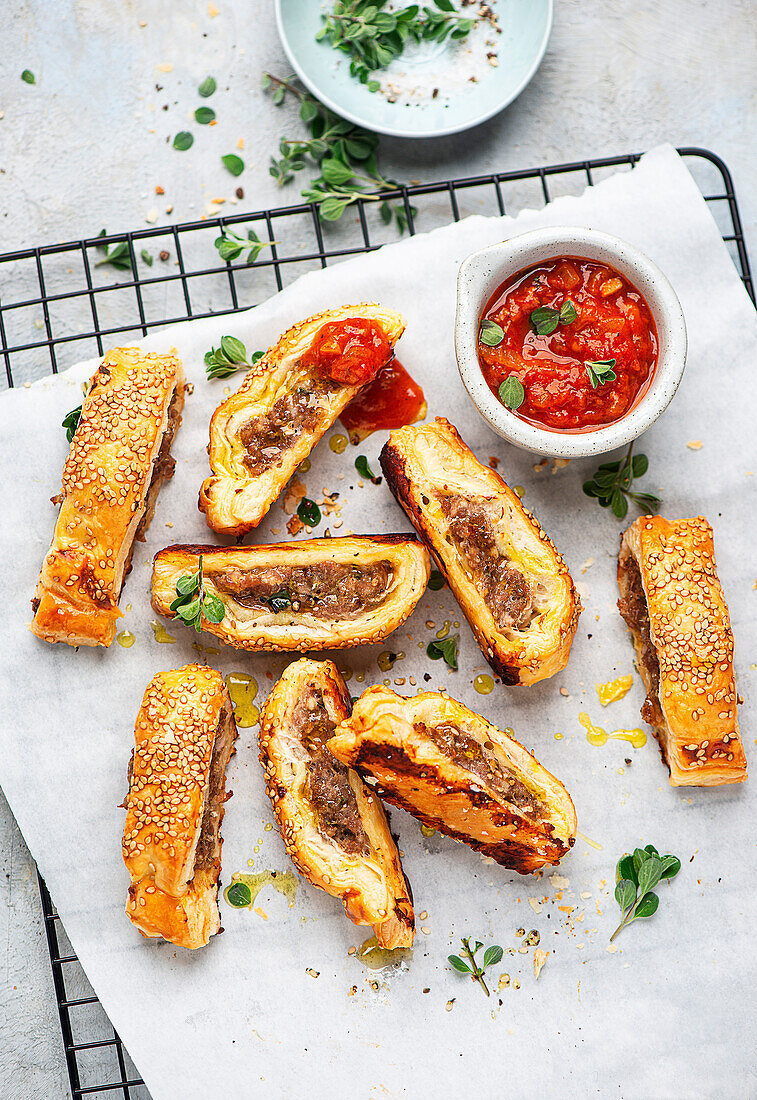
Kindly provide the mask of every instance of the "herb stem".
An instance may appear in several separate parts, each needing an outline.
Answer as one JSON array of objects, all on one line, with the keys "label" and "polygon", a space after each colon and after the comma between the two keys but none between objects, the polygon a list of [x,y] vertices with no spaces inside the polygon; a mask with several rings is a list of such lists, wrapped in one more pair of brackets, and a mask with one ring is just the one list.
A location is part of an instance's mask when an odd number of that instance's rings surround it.
[{"label": "herb stem", "polygon": [[484,977],[485,972],[483,968],[479,967],[471,950],[468,937],[462,938],[463,947],[463,951],[469,961],[471,968],[471,977],[480,984],[489,998],[490,992],[486,984]]}]

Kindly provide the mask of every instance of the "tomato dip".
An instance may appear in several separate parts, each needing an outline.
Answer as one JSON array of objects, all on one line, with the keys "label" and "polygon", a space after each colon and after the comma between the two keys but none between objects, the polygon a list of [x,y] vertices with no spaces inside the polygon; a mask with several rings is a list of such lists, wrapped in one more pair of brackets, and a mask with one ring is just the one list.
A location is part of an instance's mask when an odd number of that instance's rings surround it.
[{"label": "tomato dip", "polygon": [[426,404],[423,390],[395,357],[380,369],[373,380],[369,382],[340,414],[340,420],[353,442],[358,442],[374,431],[401,427],[415,422],[426,414]]},{"label": "tomato dip", "polygon": [[372,380],[380,369],[392,356],[392,349],[381,326],[374,321],[362,318],[351,318],[327,323],[318,330],[310,349],[302,356],[302,366],[311,367],[320,375],[340,384],[353,385],[362,385]]},{"label": "tomato dip", "polygon": [[559,256],[525,270],[500,285],[487,304],[479,325],[478,354],[483,375],[492,392],[519,417],[540,427],[560,431],[587,431],[618,421],[638,403],[652,379],[658,359],[658,339],[654,320],[645,299],[625,277],[608,265],[571,256]]}]

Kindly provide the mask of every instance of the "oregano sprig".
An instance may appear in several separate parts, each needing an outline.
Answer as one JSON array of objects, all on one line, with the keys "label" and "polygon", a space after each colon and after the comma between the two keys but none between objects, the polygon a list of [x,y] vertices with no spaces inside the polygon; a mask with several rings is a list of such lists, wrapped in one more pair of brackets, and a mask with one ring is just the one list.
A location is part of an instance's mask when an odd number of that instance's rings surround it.
[{"label": "oregano sprig", "polygon": [[[133,264],[128,242],[125,240],[114,243],[110,248],[105,244],[96,245],[97,250],[104,253],[103,258],[97,261],[94,266],[97,267],[107,265],[112,266],[118,270],[126,270],[133,273]],[[107,235],[106,229],[103,228],[97,237],[103,237]]]},{"label": "oregano sprig", "polygon": [[237,338],[230,336],[223,336],[219,348],[212,348],[204,355],[207,379],[224,379],[241,370],[248,370],[255,366],[264,355],[263,351],[255,351],[248,362],[245,345]]},{"label": "oregano sprig", "polygon": [[616,358],[611,358],[607,360],[593,361],[589,360],[585,361],[584,365],[593,389],[596,389],[598,385],[603,385],[616,379],[616,375],[614,369],[616,362]]},{"label": "oregano sprig", "polygon": [[490,991],[484,979],[485,972],[490,967],[500,962],[504,953],[502,947],[498,945],[493,945],[486,949],[481,962],[477,962],[476,955],[483,948],[483,944],[477,940],[472,947],[469,937],[462,937],[464,959],[456,955],[447,956],[449,963],[458,973],[467,974],[482,987],[487,996],[490,996]]},{"label": "oregano sprig", "polygon": [[583,483],[583,491],[587,496],[596,498],[602,507],[610,507],[614,515],[619,519],[624,519],[628,511],[628,501],[632,500],[641,510],[655,511],[661,502],[660,498],[653,494],[632,491],[631,487],[635,479],[643,476],[648,471],[648,458],[643,454],[633,454],[633,442],[622,460],[600,464],[595,473],[593,479]]},{"label": "oregano sprig", "polygon": [[243,252],[247,251],[247,257],[246,262],[250,264],[256,260],[263,249],[270,247],[278,243],[277,241],[261,241],[253,229],[249,229],[246,239],[228,228],[223,228],[222,235],[215,239],[214,244],[222,259],[232,261],[238,258]]},{"label": "oregano sprig", "polygon": [[457,660],[459,641],[459,635],[455,635],[450,637],[435,640],[429,643],[426,650],[427,656],[433,660],[444,659],[445,663],[453,670],[458,670],[458,664]]},{"label": "oregano sprig", "polygon": [[574,322],[578,316],[575,306],[571,299],[566,299],[561,305],[559,310],[553,307],[545,306],[540,306],[531,311],[529,315],[529,320],[537,335],[549,335],[556,331],[559,325],[565,326]]},{"label": "oregano sprig", "polygon": [[182,575],[175,584],[177,598],[170,604],[170,610],[185,623],[193,626],[197,633],[201,632],[203,616],[210,623],[220,623],[225,615],[225,606],[219,598],[206,590],[203,581],[203,556],[200,555],[197,573]]},{"label": "oregano sprig", "polygon": [[[309,168],[321,171],[302,192],[303,197],[317,205],[320,217],[325,221],[337,221],[349,206],[361,200],[377,203],[381,218],[387,224],[394,220],[399,231],[404,232],[408,227],[408,209],[403,202],[392,202],[384,197],[385,192],[395,190],[400,186],[397,181],[384,177],[378,169],[377,154],[378,136],[350,123],[332,112],[302,88],[293,78],[282,79],[269,73],[263,73],[263,88],[270,92],[274,105],[281,106],[289,95],[300,102],[300,118],[309,131],[309,138],[281,138],[279,145],[280,158],[272,157],[269,169],[271,175],[281,187],[292,181],[297,173]],[[410,205],[409,212],[413,217],[418,211]]]},{"label": "oregano sprig", "polygon": [[622,920],[610,938],[611,943],[623,928],[637,919],[645,919],[651,917],[657,910],[659,903],[659,896],[653,891],[660,881],[674,878],[681,869],[681,863],[677,856],[669,854],[661,856],[655,847],[649,843],[644,849],[636,848],[633,853],[624,855],[618,862],[616,870],[616,880],[615,897],[621,909]]}]

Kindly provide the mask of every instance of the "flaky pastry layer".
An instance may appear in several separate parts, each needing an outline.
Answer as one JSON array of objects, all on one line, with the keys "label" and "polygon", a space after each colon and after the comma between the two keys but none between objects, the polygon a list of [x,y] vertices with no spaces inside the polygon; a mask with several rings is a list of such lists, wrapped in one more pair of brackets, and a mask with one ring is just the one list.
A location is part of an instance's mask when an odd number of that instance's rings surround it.
[{"label": "flaky pastry layer", "polygon": [[496,862],[524,874],[548,864],[556,864],[574,844],[577,824],[574,805],[565,787],[514,739],[460,703],[441,693],[425,692],[407,699],[380,685],[367,689],[355,703],[351,717],[344,719],[327,745],[339,760],[376,782],[374,789],[381,797],[404,809],[428,825],[492,857]]},{"label": "flaky pastry layer", "polygon": [[[566,564],[535,518],[495,471],[481,464],[446,418],[438,418],[430,424],[393,430],[379,457],[388,485],[420,535],[435,556],[492,669],[509,685],[530,685],[551,676],[565,668],[582,607]],[[513,588],[509,621],[507,600],[502,593],[508,583]],[[489,572],[492,594],[486,599],[486,578],[479,565]],[[501,621],[492,613],[495,600]]]},{"label": "flaky pastry layer", "polygon": [[[153,567],[152,602],[156,612],[171,617],[170,605],[176,598],[176,583],[183,574],[196,572],[201,553],[206,589],[223,602],[226,614],[219,624],[202,620],[203,628],[235,648],[274,651],[337,649],[381,641],[408,618],[424,591],[429,575],[429,560],[426,548],[413,537],[398,535],[303,540],[286,543],[221,549],[194,545],[169,547],[156,554]],[[325,563],[333,563],[344,569],[367,570],[383,565],[388,579],[383,602],[352,611],[349,617],[328,618],[291,605],[281,612],[270,606],[250,608],[224,588],[226,578],[235,577],[241,586],[250,572],[279,570],[285,578],[287,570],[317,569]]]},{"label": "flaky pastry layer", "polygon": [[134,540],[142,538],[153,513],[160,484],[174,472],[169,448],[180,422],[184,398],[184,377],[181,363],[175,354],[162,355],[129,348],[111,350],[93,376],[62,476],[62,502],[51,546],[43,562],[33,606],[35,612],[31,630],[47,642],[109,646],[115,636],[120,592],[130,563]]},{"label": "flaky pastry layer", "polygon": [[[238,536],[256,527],[298,467],[360,389],[361,385],[334,384],[324,389],[312,369],[301,364],[301,358],[311,347],[318,331],[324,324],[358,318],[373,320],[381,327],[392,349],[404,331],[404,319],[398,314],[371,302],[324,311],[289,328],[247,375],[240,388],[217,408],[210,422],[209,460],[213,475],[204,481],[200,491],[199,507],[205,514],[209,526],[218,533]],[[310,394],[318,413],[315,424],[293,436],[291,443],[282,446],[278,461],[262,472],[255,475],[245,463],[247,451],[240,435],[251,419],[269,414],[276,402],[297,391]]]},{"label": "flaky pastry layer", "polygon": [[135,727],[135,747],[130,768],[130,782],[122,848],[124,861],[132,879],[126,913],[144,936],[162,937],[188,949],[204,946],[220,926],[217,902],[217,886],[221,868],[221,827],[226,799],[225,772],[237,735],[232,706],[221,674],[206,667],[193,665],[157,674],[147,687]]},{"label": "flaky pastry layer", "polygon": [[672,786],[710,786],[745,781],[748,771],[739,731],[733,663],[733,639],[727,606],[716,570],[712,527],[704,517],[669,521],[660,516],[643,516],[636,520],[622,535],[618,566],[619,608],[631,631],[638,666],[648,695],[641,713],[652,726],[670,773]]},{"label": "flaky pastry layer", "polygon": [[288,855],[307,880],[343,902],[347,915],[356,925],[372,925],[379,945],[385,948],[409,947],[413,942],[414,916],[409,890],[381,802],[352,769],[345,769],[325,748],[325,741],[338,723],[350,714],[350,696],[333,662],[302,659],[288,666],[268,697],[260,715],[259,754],[266,778],[266,786]]}]

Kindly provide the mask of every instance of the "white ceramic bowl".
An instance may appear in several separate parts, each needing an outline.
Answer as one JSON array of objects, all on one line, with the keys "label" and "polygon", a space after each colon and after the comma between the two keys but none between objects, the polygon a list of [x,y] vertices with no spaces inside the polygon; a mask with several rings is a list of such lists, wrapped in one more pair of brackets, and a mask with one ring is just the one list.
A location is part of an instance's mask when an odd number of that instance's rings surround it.
[{"label": "white ceramic bowl", "polygon": [[[631,245],[611,235],[579,227],[537,229],[473,253],[462,264],[458,275],[455,344],[460,377],[476,408],[498,435],[515,445],[542,456],[573,458],[602,454],[631,442],[655,422],[673,398],[685,368],[687,338],[682,307],[669,281],[648,257]],[[535,264],[566,254],[609,264],[626,277],[645,298],[657,327],[659,360],[651,384],[637,405],[618,422],[595,429],[573,433],[543,429],[526,422],[496,399],[482,375],[477,352],[478,323],[490,298],[500,284]]]}]

